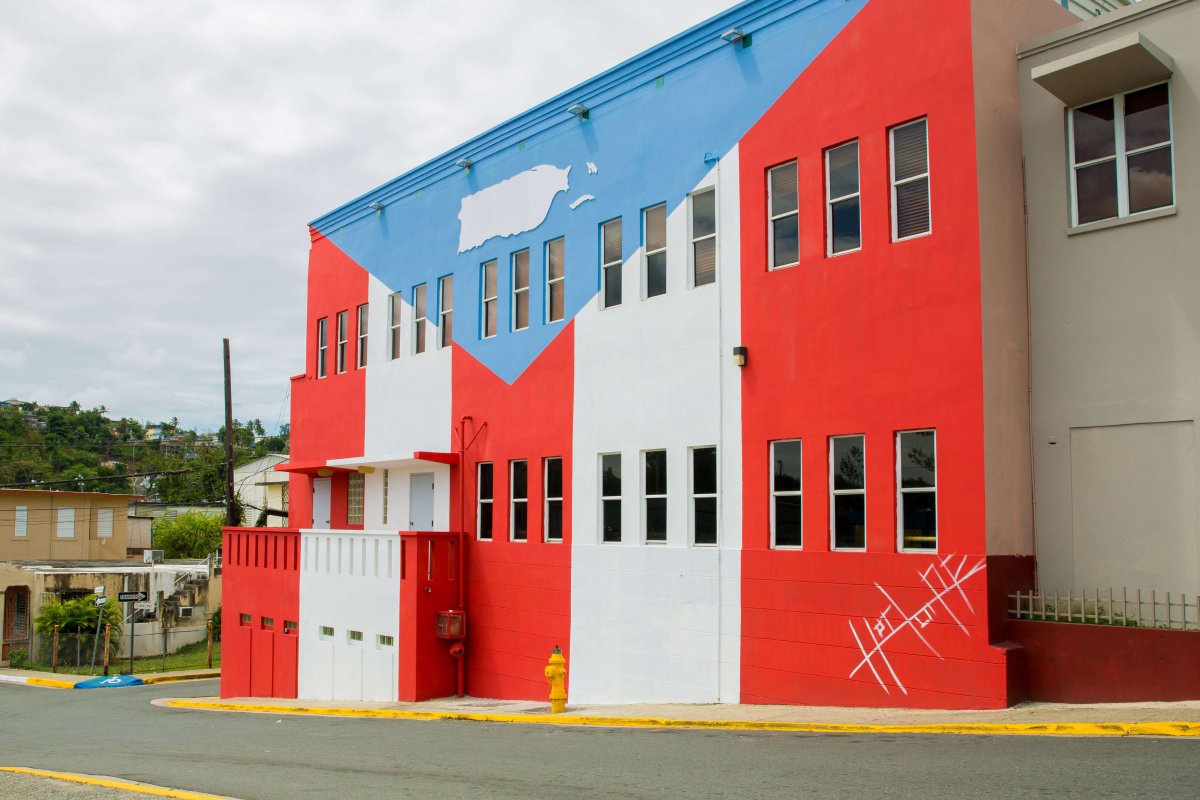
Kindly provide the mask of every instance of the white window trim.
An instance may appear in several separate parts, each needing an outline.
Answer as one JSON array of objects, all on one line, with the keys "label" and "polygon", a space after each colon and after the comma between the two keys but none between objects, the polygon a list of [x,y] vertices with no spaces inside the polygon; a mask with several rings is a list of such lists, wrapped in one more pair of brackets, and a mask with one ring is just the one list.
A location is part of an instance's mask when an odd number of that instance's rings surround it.
[{"label": "white window trim", "polygon": [[[565,502],[561,493],[565,492],[565,480],[560,480],[560,495],[554,497],[550,496],[549,482],[549,465],[551,461],[558,460],[560,470],[560,478],[564,477],[562,470],[563,466],[563,459],[560,455],[543,458],[543,534],[542,538],[544,542],[552,544],[561,544],[564,540],[564,532],[560,532],[560,538],[554,539],[549,537],[550,504],[552,500],[557,500],[560,504],[560,509],[565,509]],[[566,523],[565,517],[560,512],[560,521],[564,528]]]},{"label": "white window trim", "polygon": [[[829,547],[831,551],[844,552],[865,552],[867,548],[866,500],[867,480],[866,438],[865,434],[845,434],[828,437],[829,509]],[[859,548],[843,547],[836,546],[836,497],[859,495],[863,496],[864,510],[864,546]],[[863,460],[863,489],[835,489],[835,465],[834,461],[835,441],[840,439],[860,439],[862,444]]]},{"label": "white window trim", "polygon": [[[771,549],[787,550],[802,550],[804,537],[803,513],[801,519],[801,545],[778,544],[776,538],[776,497],[800,497],[803,511],[803,441],[800,437],[791,439],[773,440],[769,442],[769,473],[770,507],[769,511],[770,521],[770,543]],[[775,471],[775,445],[782,444],[799,443],[801,452],[801,490],[777,490],[774,485]]]},{"label": "white window trim", "polygon": [[346,360],[348,344],[348,309],[340,311],[336,313],[336,331],[335,370],[337,374],[342,374],[346,372],[347,368]]},{"label": "white window trim", "polygon": [[[543,248],[543,266],[545,279],[544,317],[546,324],[560,323],[565,321],[567,300],[565,292],[566,262],[565,237],[561,236],[545,242]],[[557,278],[550,278],[550,247],[557,242],[562,244],[562,275]],[[563,317],[559,319],[551,319],[551,302],[552,286],[563,283]]]},{"label": "white window trim", "polygon": [[317,320],[316,342],[317,346],[316,357],[316,375],[317,379],[322,379],[327,376],[328,326],[328,317],[322,317]]},{"label": "white window trim", "polygon": [[[918,428],[895,432],[895,481],[897,490],[896,497],[896,544],[898,552],[918,554],[938,554],[941,542],[940,531],[940,505],[937,500],[938,482],[938,452],[936,428]],[[931,432],[934,437],[934,488],[903,488],[901,479],[902,459],[901,438],[902,434]],[[935,515],[934,519],[936,540],[934,548],[908,548],[904,546],[903,511],[902,501],[903,495],[913,493],[931,493],[935,495],[934,507]]]},{"label": "white window trim", "polygon": [[[429,349],[428,330],[426,325],[428,312],[428,288],[426,282],[413,286],[412,304],[414,316],[414,330],[412,350],[414,355],[426,353]],[[418,316],[421,304],[425,306],[424,315]],[[418,289],[422,297],[422,302],[418,302]]]},{"label": "white window trim", "polygon": [[[495,507],[494,503],[495,487],[495,475],[494,462],[478,462],[476,470],[476,492],[477,498],[476,521],[476,536],[478,541],[491,541],[494,537],[494,519]],[[491,497],[484,499],[481,493],[481,476],[484,466],[491,467],[492,475]],[[485,504],[491,507],[492,513],[492,527],[487,537],[483,537],[482,516],[482,511]]]},{"label": "white window trim", "polygon": [[[718,239],[720,219],[719,204],[719,196],[715,185],[709,185],[691,192],[688,197],[687,217],[689,246],[687,255],[689,264],[688,275],[688,288],[693,289],[716,284],[719,280],[720,264],[719,239]],[[695,197],[709,192],[713,193],[714,221],[713,233],[705,236],[696,237],[693,230],[694,222],[694,215],[693,202]],[[710,239],[714,240],[714,279],[711,284],[704,284],[698,287],[695,281],[696,272],[695,255],[695,246],[698,242],[705,241]]]},{"label": "white window trim", "polygon": [[388,339],[389,355],[389,360],[397,360],[401,354],[401,339],[403,298],[401,293],[397,292],[389,295],[389,335]]},{"label": "white window trim", "polygon": [[[690,447],[688,451],[688,484],[690,500],[688,510],[689,542],[690,546],[707,548],[719,546],[721,537],[720,466],[719,448],[715,444]],[[695,455],[696,451],[711,449],[715,451],[716,459],[716,474],[717,484],[715,493],[696,493],[694,479]],[[695,527],[696,517],[695,508],[697,499],[706,499],[713,498],[716,502],[716,541],[712,543],[697,543],[695,539]]]},{"label": "white window trim", "polygon": [[[1070,222],[1072,228],[1094,225],[1175,208],[1177,196],[1176,187],[1176,167],[1174,149],[1174,105],[1171,81],[1157,81],[1108,97],[1100,98],[1067,109],[1069,181],[1070,197]],[[1129,208],[1128,173],[1128,156],[1164,148],[1170,151],[1172,168],[1171,173],[1172,202],[1168,205],[1132,213]],[[1131,93],[1166,84],[1168,96],[1168,138],[1165,143],[1157,143],[1128,152],[1125,148],[1125,96]],[[1114,156],[1094,159],[1080,163],[1075,163],[1074,132],[1074,111],[1110,99],[1114,102]],[[1117,216],[1083,223],[1078,222],[1078,202],[1077,177],[1079,169],[1108,161],[1115,161],[1117,174]]]},{"label": "white window trim", "polygon": [[[931,166],[929,140],[930,136],[928,117],[921,117],[888,128],[890,198],[891,212],[891,239],[893,243],[905,241],[933,235]],[[927,192],[929,227],[927,231],[900,238],[898,238],[897,186],[921,180],[923,177],[927,182]],[[918,123],[925,123],[926,165],[926,172],[897,181],[895,175],[894,133],[898,130]]]},{"label": "white window trim", "polygon": [[[623,496],[624,486],[624,465],[620,452],[598,453],[598,479],[597,494],[600,500],[598,511],[598,521],[597,528],[599,544],[613,546],[618,546],[624,543],[626,534],[623,516],[624,512]],[[604,501],[616,501],[618,505],[618,518],[621,522],[620,538],[614,541],[607,541],[604,537]],[[604,461],[605,457],[616,457],[621,470],[619,493],[615,495],[604,495]]]},{"label": "white window trim", "polygon": [[[480,311],[480,339],[496,338],[499,331],[498,318],[498,297],[499,291],[498,262],[495,258],[480,264],[480,296],[481,300]],[[496,281],[495,294],[487,295],[487,272],[489,267],[496,271]],[[488,306],[489,302],[494,304],[491,318],[497,321],[494,333],[489,334],[487,330],[489,317]]]},{"label": "white window trim", "polygon": [[347,644],[351,646],[362,647],[364,644],[365,637],[362,631],[354,630],[347,630]]},{"label": "white window trim", "polygon": [[368,361],[368,336],[369,304],[365,303],[359,305],[356,311],[357,357],[356,368],[361,369],[366,368]]},{"label": "white window trim", "polygon": [[[528,503],[529,496],[528,463],[527,459],[515,459],[509,461],[509,541],[519,543],[525,543],[529,541],[529,526]],[[514,476],[517,463],[525,464],[526,476],[526,489],[524,498],[516,498],[515,493],[515,483]],[[526,530],[524,539],[515,539],[515,510],[518,504],[524,504],[526,513]]]},{"label": "white window trim", "polygon": [[452,327],[453,300],[449,306],[446,305],[446,286],[448,280],[453,293],[454,275],[441,276],[438,280],[438,348],[443,349],[453,345],[453,336],[452,332],[447,337],[448,321]]},{"label": "white window trim", "polygon": [[[525,248],[511,253],[510,258],[510,284],[512,288],[512,297],[510,309],[510,330],[514,331],[527,330],[530,326],[531,317],[529,313],[530,295],[530,276],[532,265],[529,248]],[[526,262],[526,279],[524,287],[518,287],[516,270],[517,258],[521,253],[525,254]],[[518,327],[517,320],[517,309],[520,295],[525,295],[527,320],[524,326]]]},{"label": "white window trim", "polygon": [[[857,138],[826,149],[824,161],[826,194],[826,257],[831,258],[861,251],[863,247],[863,238],[861,196],[861,143]],[[836,203],[859,198],[859,212],[858,216],[859,244],[856,248],[834,252],[833,208]],[[852,144],[856,146],[856,180],[857,190],[852,193],[835,197],[831,196],[832,187],[830,177],[830,155],[834,151]]]},{"label": "white window trim", "polygon": [[[666,202],[660,202],[642,209],[641,214],[641,249],[642,253],[641,264],[641,300],[648,300],[668,295],[669,259],[665,267],[664,282],[664,291],[659,295],[649,296],[649,259],[651,255],[663,254],[667,258],[668,243],[669,211]],[[664,226],[663,247],[650,251],[648,244],[648,228],[647,217],[649,212],[659,208],[663,209]]]},{"label": "white window trim", "polygon": [[395,647],[395,639],[394,635],[384,634],[377,634],[377,649],[384,651],[394,651]]},{"label": "white window trim", "polygon": [[[623,304],[625,291],[623,269],[624,230],[622,217],[617,217],[600,223],[600,240],[599,244],[601,268],[599,299],[601,310],[616,308]],[[612,223],[617,223],[621,225],[621,244],[616,261],[604,262],[605,229]],[[611,305],[606,305],[606,289],[608,272],[611,268],[621,275],[622,288],[621,292],[622,296],[620,301]]]},{"label": "white window trim", "polygon": [[318,631],[319,639],[326,641],[333,641],[336,635],[336,630],[333,626],[318,625]]},{"label": "white window trim", "polygon": [[654,499],[662,499],[667,505],[668,515],[670,506],[669,499],[669,483],[665,493],[651,495],[647,493],[646,483],[647,471],[647,456],[651,453],[663,453],[665,458],[668,462],[668,475],[669,473],[669,460],[666,448],[651,448],[640,452],[640,493],[641,497],[640,510],[641,522],[640,531],[642,544],[652,546],[664,546],[670,541],[669,520],[668,516],[668,530],[664,532],[664,538],[660,540],[649,540],[648,535],[648,512],[647,501]]},{"label": "white window trim", "polygon": [[15,507],[14,534],[14,538],[27,538],[28,534],[28,506],[21,505]]},{"label": "white window trim", "polygon": [[[767,264],[768,272],[793,267],[799,265],[799,232],[799,198],[798,161],[794,159],[767,168],[766,172],[767,194],[767,214],[768,218],[767,229]],[[773,214],[773,196],[771,175],[775,170],[790,165],[796,173],[797,181],[797,208],[793,211],[780,214]],[[796,217],[797,239],[797,260],[786,264],[774,265],[774,227],[776,222],[792,216]]]},{"label": "white window trim", "polygon": [[57,508],[56,518],[55,539],[75,539],[75,531],[76,511],[74,507]]},{"label": "white window trim", "polygon": [[110,508],[98,508],[96,526],[97,538],[112,538],[114,534],[114,509]]}]

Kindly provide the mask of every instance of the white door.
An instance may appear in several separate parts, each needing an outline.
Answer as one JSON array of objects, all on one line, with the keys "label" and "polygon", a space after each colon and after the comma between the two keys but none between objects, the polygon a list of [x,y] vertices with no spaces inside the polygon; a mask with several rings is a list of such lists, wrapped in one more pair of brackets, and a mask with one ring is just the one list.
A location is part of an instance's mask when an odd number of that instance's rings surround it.
[{"label": "white door", "polygon": [[409,530],[418,531],[434,531],[434,473],[420,473],[410,475]]},{"label": "white door", "polygon": [[313,513],[312,528],[326,530],[330,529],[331,483],[329,478],[316,478],[313,482],[313,500],[312,505]]}]

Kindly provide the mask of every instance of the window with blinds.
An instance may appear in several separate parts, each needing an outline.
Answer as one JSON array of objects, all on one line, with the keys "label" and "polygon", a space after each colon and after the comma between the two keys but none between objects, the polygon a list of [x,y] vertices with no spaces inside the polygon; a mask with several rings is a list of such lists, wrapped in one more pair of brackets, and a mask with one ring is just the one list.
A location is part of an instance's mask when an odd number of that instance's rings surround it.
[{"label": "window with blinds", "polygon": [[491,260],[481,265],[481,301],[482,307],[481,332],[482,338],[494,337],[497,333],[498,281],[497,271],[498,267],[496,260]]},{"label": "window with blinds", "polygon": [[546,292],[546,322],[552,322],[563,321],[565,316],[565,240],[561,237],[545,243]]},{"label": "window with blinds", "polygon": [[666,230],[666,204],[660,204],[644,210],[643,215],[643,240],[645,264],[645,274],[644,279],[645,297],[649,298],[665,294],[667,290],[667,253]]},{"label": "window with blinds", "polygon": [[427,288],[425,283],[413,287],[414,329],[414,353],[418,354],[426,352]]},{"label": "window with blinds", "polygon": [[692,286],[700,286],[714,283],[716,279],[717,251],[716,207],[715,189],[709,188],[691,195]]},{"label": "window with blinds", "polygon": [[602,299],[604,309],[622,304],[622,277],[623,255],[622,218],[618,218],[601,224],[601,261],[603,292]]},{"label": "window with blinds", "polygon": [[771,168],[768,173],[769,251],[769,268],[774,269],[796,265],[799,261],[798,203],[797,184],[797,163],[793,161]]},{"label": "window with blinds", "polygon": [[439,346],[443,348],[450,346],[453,341],[453,275],[448,275],[439,279]]},{"label": "window with blinds", "polygon": [[113,534],[114,513],[112,508],[102,508],[97,510],[97,538],[111,538]]},{"label": "window with blinds", "polygon": [[525,249],[511,254],[512,311],[511,329],[515,331],[529,328],[529,250]]},{"label": "window with blinds", "polygon": [[15,510],[15,521],[14,536],[22,538],[27,536],[28,528],[28,506],[17,506]]},{"label": "window with blinds", "polygon": [[56,524],[56,538],[74,538],[75,532],[75,508],[61,508],[57,510]]},{"label": "window with blinds", "polygon": [[889,132],[891,156],[891,178],[892,240],[897,241],[926,234],[931,231],[929,170],[926,118],[892,128]]}]

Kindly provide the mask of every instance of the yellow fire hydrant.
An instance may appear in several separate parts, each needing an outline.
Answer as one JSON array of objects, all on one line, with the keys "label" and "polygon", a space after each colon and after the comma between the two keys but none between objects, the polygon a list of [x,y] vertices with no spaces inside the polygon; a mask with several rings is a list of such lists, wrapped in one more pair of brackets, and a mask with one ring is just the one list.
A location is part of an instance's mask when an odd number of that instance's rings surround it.
[{"label": "yellow fire hydrant", "polygon": [[556,645],[549,660],[544,672],[550,687],[551,714],[563,713],[566,709],[567,695],[565,687],[566,669],[566,661],[560,648]]}]

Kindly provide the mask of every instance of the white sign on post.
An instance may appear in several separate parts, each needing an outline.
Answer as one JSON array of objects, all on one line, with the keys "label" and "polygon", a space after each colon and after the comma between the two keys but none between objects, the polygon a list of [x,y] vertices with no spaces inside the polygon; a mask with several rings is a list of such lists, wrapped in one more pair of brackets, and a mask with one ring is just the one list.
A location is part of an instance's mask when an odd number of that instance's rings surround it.
[{"label": "white sign on post", "polygon": [[136,611],[151,612],[155,611],[155,601],[141,601],[134,603],[134,608]]},{"label": "white sign on post", "polygon": [[97,596],[94,601],[96,607],[103,607],[106,603],[106,598],[102,596]]},{"label": "white sign on post", "polygon": [[98,586],[94,588],[94,595],[105,595],[105,586]]}]

